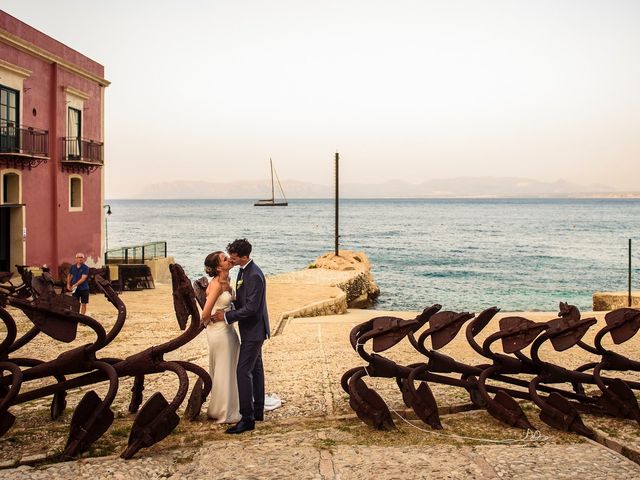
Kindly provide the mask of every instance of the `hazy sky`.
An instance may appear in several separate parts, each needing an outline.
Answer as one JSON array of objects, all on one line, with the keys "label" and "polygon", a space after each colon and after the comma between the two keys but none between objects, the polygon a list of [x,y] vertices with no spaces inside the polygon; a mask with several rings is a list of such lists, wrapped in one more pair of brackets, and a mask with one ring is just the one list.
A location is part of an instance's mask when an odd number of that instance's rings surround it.
[{"label": "hazy sky", "polygon": [[334,151],[341,152],[341,181],[373,183],[398,178],[413,182],[455,176],[519,176],[542,180],[564,179],[638,191],[640,187],[640,11],[639,1],[540,1],[371,0],[307,1],[174,1],[2,0],[2,9],[104,65],[106,78],[112,82],[106,93],[106,198],[127,197],[141,190],[139,184],[175,180],[229,181],[268,178],[268,159],[272,156],[281,180],[293,179],[332,184]]}]

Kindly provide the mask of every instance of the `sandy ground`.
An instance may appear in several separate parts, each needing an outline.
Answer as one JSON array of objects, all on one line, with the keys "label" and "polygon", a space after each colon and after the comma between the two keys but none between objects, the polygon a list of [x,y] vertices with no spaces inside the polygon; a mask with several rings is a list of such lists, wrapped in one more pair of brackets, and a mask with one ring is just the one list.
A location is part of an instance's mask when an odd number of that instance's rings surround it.
[{"label": "sandy ground", "polygon": [[[415,317],[417,312],[379,312],[372,310],[350,310],[347,314],[289,320],[283,333],[265,342],[264,357],[267,392],[277,393],[285,402],[283,406],[266,414],[266,421],[248,435],[231,439],[223,433],[224,427],[211,424],[202,416],[195,422],[182,421],[174,433],[158,444],[139,453],[137,457],[172,463],[173,473],[179,471],[180,458],[198,459],[202,455],[212,461],[222,461],[218,456],[211,460],[207,445],[217,445],[221,442],[239,442],[246,450],[274,443],[281,452],[280,464],[274,459],[269,471],[276,477],[279,468],[297,468],[289,463],[291,452],[298,452],[301,467],[307,454],[316,459],[315,473],[299,478],[371,478],[357,471],[375,473],[376,455],[383,455],[385,450],[410,461],[413,455],[406,448],[419,445],[440,449],[443,461],[454,456],[450,449],[466,444],[482,444],[482,440],[465,441],[463,437],[493,439],[522,438],[522,431],[504,426],[483,411],[444,417],[445,436],[437,437],[408,413],[394,381],[389,379],[368,379],[368,384],[376,389],[391,408],[404,416],[412,425],[396,416],[397,433],[373,431],[356,418],[340,385],[340,378],[347,369],[365,364],[349,345],[349,332],[356,325],[377,316]],[[127,307],[128,314],[125,326],[114,342],[99,352],[99,357],[124,357],[171,339],[180,333],[173,309],[170,285],[157,284],[157,289],[123,293],[121,297]],[[17,419],[11,430],[0,439],[0,459],[19,459],[29,455],[47,453],[51,455],[63,449],[73,408],[89,387],[69,392],[67,411],[55,422],[47,420],[50,398],[39,399],[10,408]],[[281,312],[336,296],[336,287],[327,286],[325,278],[315,284],[283,276],[268,280],[268,300],[273,332]],[[123,378],[112,408],[117,417],[108,432],[94,444],[88,455],[114,457],[124,449],[133,418],[127,411],[132,380]],[[71,348],[92,341],[92,334],[81,330],[73,344],[61,344],[41,335],[20,350],[20,356],[50,359]],[[612,432],[630,445],[640,449],[640,430],[634,421],[584,417],[586,422]],[[584,438],[551,429],[538,419],[536,407],[529,405],[525,409],[530,420],[547,439],[542,448],[584,444]],[[166,355],[166,359],[187,360],[208,368],[206,336],[202,333],[183,348]],[[592,359],[591,355],[576,347],[560,353],[547,348],[540,353],[543,357],[572,369]],[[170,401],[176,391],[177,381],[171,373],[147,376],[145,399],[158,390]],[[462,389],[433,384],[432,389],[439,407],[469,404],[468,394]],[[461,332],[442,352],[467,363],[483,363],[483,359],[472,351]],[[101,296],[93,295],[87,312],[107,328],[115,322],[115,309]],[[404,341],[383,354],[402,364],[424,361],[408,342]],[[486,455],[494,455],[493,475],[480,469],[476,476],[463,468],[460,476],[437,476],[433,478],[500,478],[498,466],[507,453],[487,448]],[[640,349],[640,340],[639,335],[614,349],[620,353],[637,359]],[[412,477],[395,460],[381,478]],[[535,321],[555,319],[556,312],[521,312],[516,314]],[[598,325],[590,329],[585,338],[588,344],[603,321],[604,313],[583,312],[583,317],[596,316]],[[497,320],[509,313],[501,313],[478,335],[481,340],[497,329]],[[19,331],[25,332],[31,323],[19,312],[10,309],[18,323]],[[591,472],[591,478],[601,478],[577,459],[578,471]],[[630,462],[629,476],[640,475],[640,467]],[[25,385],[25,391],[48,382],[42,379]],[[100,396],[105,392],[105,383],[94,387]],[[633,372],[624,375],[639,382],[639,373]],[[245,478],[270,478],[270,474],[264,473]],[[547,478],[571,478],[559,476],[555,470]],[[219,478],[238,478],[231,469],[229,475]],[[323,455],[330,455],[330,465],[323,461]],[[368,453],[362,458],[358,445]],[[604,448],[591,443],[588,448]],[[616,457],[616,462],[629,462]]]}]

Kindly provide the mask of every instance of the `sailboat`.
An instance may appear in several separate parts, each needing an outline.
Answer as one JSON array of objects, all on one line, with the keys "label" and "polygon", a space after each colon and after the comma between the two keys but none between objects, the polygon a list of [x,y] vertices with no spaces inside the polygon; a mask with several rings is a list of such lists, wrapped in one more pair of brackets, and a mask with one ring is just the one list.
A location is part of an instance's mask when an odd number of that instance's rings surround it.
[{"label": "sailboat", "polygon": [[[270,157],[271,181],[271,199],[262,199],[255,202],[253,206],[289,206],[285,195],[277,175],[273,167],[272,159]],[[279,188],[280,193],[283,199],[283,200],[276,201],[275,197],[274,180],[274,176]]]}]

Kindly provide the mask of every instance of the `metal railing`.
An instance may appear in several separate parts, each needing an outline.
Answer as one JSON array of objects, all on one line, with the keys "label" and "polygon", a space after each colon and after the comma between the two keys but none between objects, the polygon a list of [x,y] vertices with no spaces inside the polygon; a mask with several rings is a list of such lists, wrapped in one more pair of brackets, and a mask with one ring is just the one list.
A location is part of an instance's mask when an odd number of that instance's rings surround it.
[{"label": "metal railing", "polygon": [[48,131],[26,126],[17,126],[8,124],[0,126],[0,153],[13,153],[31,155],[48,156]]},{"label": "metal railing", "polygon": [[105,264],[140,264],[145,262],[143,261],[157,258],[165,258],[167,255],[167,242],[154,242],[136,246],[123,247],[109,250],[105,252]]},{"label": "metal railing", "polygon": [[80,162],[98,165],[103,165],[103,143],[92,140],[82,139],[78,137],[62,137],[63,161],[72,162]]}]

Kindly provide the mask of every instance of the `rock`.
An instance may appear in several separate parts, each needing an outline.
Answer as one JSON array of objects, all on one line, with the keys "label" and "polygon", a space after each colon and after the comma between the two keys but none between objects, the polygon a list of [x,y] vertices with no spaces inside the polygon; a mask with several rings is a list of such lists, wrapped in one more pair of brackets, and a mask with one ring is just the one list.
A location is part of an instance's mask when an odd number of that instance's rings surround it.
[{"label": "rock", "polygon": [[347,271],[351,270],[370,271],[370,264],[366,255],[362,252],[356,252],[345,250],[340,250],[338,257],[332,252],[318,257],[314,263],[317,268],[323,268],[327,269]]},{"label": "rock", "polygon": [[380,293],[379,289],[372,277],[370,263],[366,255],[362,252],[356,252],[345,250],[340,250],[338,256],[333,253],[327,253],[317,258],[313,265],[313,268],[343,271],[354,271],[354,276],[343,282],[336,284],[339,288],[345,292],[347,296],[347,305],[351,308],[366,308],[371,306]]},{"label": "rock", "polygon": [[15,466],[18,465],[19,461],[19,459],[11,459],[9,460],[8,460],[0,462],[0,469],[10,468]]},{"label": "rock", "polygon": [[22,457],[20,461],[23,464],[30,464],[40,462],[46,460],[47,458],[46,454],[42,453],[40,454],[36,454]]},{"label": "rock", "polygon": [[598,292],[594,293],[592,298],[593,302],[593,311],[605,311],[619,308],[628,307],[636,308],[640,307],[640,291],[631,291],[631,305],[628,302],[628,292]]}]

